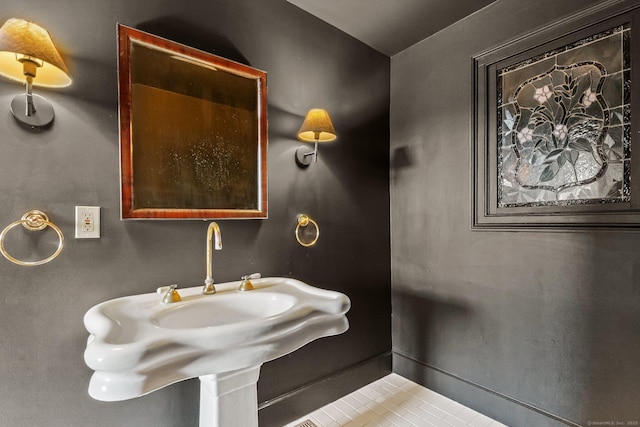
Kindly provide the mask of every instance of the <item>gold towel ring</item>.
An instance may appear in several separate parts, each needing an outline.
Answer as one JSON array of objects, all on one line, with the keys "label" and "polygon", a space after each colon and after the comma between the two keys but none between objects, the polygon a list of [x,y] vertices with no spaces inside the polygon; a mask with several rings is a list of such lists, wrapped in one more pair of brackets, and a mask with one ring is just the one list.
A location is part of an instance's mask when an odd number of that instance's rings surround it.
[{"label": "gold towel ring", "polygon": [[[297,217],[298,223],[295,232],[296,239],[301,246],[308,247],[315,245],[319,237],[319,228],[316,222],[305,214],[299,214]],[[315,235],[312,241],[308,242],[303,241],[300,237],[299,232],[301,227],[306,227],[311,223],[315,228]]]},{"label": "gold towel ring", "polygon": [[[64,241],[64,237],[62,232],[59,227],[49,221],[49,219],[46,214],[38,210],[32,210],[25,213],[21,218],[5,227],[0,234],[0,251],[6,259],[16,264],[23,266],[34,266],[44,264],[56,258],[63,249]],[[59,239],[59,243],[55,252],[47,258],[37,261],[23,261],[15,258],[8,253],[4,246],[4,239],[9,230],[19,225],[21,225],[29,231],[39,231],[44,229],[48,226],[52,228],[57,234]]]}]

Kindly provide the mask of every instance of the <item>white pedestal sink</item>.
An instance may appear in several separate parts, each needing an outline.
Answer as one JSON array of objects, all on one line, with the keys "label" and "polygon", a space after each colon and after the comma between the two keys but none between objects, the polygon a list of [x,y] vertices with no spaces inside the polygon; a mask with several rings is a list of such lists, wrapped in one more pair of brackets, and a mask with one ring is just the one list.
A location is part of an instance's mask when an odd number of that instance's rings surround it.
[{"label": "white pedestal sink", "polygon": [[257,400],[256,385],[261,364],[287,354],[318,338],[340,334],[349,329],[345,313],[350,309],[350,300],[343,294],[313,287],[292,278],[261,278],[253,281],[254,291],[237,292],[240,282],[216,284],[218,291],[215,295],[201,295],[201,287],[181,289],[182,301],[170,304],[161,304],[162,297],[154,293],[130,296],[107,301],[92,307],[84,316],[85,327],[90,334],[85,352],[85,362],[94,372],[89,387],[89,394],[97,400],[118,401],[138,397],[184,379],[199,377],[201,382],[200,425],[215,427],[234,426],[257,427]]}]

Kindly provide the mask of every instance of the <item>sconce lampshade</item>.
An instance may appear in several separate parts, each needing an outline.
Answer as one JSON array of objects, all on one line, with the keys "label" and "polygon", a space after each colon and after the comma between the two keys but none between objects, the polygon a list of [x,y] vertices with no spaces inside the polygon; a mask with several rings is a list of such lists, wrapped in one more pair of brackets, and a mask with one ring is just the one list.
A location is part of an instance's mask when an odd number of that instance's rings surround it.
[{"label": "sconce lampshade", "polygon": [[24,67],[20,57],[26,56],[38,64],[37,76],[33,81],[33,85],[37,86],[57,88],[69,86],[72,82],[68,70],[56,48],[47,30],[34,23],[20,19],[13,18],[6,21],[0,28],[0,75],[21,82],[25,81]]},{"label": "sconce lampshade", "polygon": [[313,151],[309,148],[305,146],[299,147],[296,151],[296,162],[301,167],[307,167],[311,162],[311,157],[317,163],[317,156],[318,142],[327,142],[335,140],[337,136],[327,110],[321,109],[311,109],[307,114],[303,123],[297,134],[298,138],[302,141],[309,142],[314,142],[315,146]]},{"label": "sconce lampshade", "polygon": [[303,123],[298,132],[298,138],[303,141],[308,142],[327,142],[335,140],[337,136],[328,113],[325,109],[311,109],[307,114]]}]

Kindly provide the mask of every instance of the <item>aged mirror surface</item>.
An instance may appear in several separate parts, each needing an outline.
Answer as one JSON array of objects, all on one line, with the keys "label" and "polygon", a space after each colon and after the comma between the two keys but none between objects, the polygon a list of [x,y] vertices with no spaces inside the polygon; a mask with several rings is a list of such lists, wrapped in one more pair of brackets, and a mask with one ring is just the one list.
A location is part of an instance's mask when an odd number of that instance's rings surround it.
[{"label": "aged mirror surface", "polygon": [[121,215],[123,219],[150,219],[267,218],[267,161],[266,72],[118,24],[119,48],[118,70],[119,88],[121,178]]}]

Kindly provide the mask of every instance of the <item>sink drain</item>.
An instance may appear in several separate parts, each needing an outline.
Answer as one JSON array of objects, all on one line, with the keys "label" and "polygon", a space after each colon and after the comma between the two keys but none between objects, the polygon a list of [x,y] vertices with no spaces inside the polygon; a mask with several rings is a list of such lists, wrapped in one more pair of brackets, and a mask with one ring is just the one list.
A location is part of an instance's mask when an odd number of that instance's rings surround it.
[{"label": "sink drain", "polygon": [[310,420],[305,420],[298,424],[292,427],[317,427],[317,425]]}]

